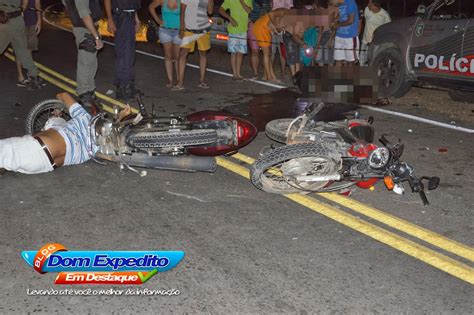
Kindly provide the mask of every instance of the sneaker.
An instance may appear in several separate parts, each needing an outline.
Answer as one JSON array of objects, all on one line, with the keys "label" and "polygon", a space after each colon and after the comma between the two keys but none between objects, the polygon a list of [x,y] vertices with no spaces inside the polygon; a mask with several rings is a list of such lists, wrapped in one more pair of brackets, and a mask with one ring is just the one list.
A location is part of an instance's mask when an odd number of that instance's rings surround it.
[{"label": "sneaker", "polygon": [[24,80],[20,80],[17,82],[17,86],[20,87],[27,87],[27,86],[30,81],[27,79],[22,79]]},{"label": "sneaker", "polygon": [[47,84],[47,82],[42,78],[38,76],[37,79],[38,84],[42,86],[46,86]]},{"label": "sneaker", "polygon": [[128,92],[125,85],[117,85],[116,88],[116,95],[115,93],[116,99],[124,100],[125,101],[132,100],[133,98],[132,94]]},{"label": "sneaker", "polygon": [[135,85],[132,81],[131,83],[125,85],[126,92],[134,98],[140,97],[144,96],[144,93],[135,87]]},{"label": "sneaker", "polygon": [[39,76],[35,76],[37,77],[29,77],[29,81],[26,86],[28,90],[37,90],[41,89],[41,85],[39,79],[40,79]]}]

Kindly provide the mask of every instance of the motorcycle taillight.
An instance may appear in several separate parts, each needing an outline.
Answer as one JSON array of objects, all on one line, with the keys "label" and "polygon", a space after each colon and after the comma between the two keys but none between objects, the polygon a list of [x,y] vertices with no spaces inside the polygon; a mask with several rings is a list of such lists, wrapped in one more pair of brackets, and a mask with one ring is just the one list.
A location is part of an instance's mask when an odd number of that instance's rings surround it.
[{"label": "motorcycle taillight", "polygon": [[237,122],[236,127],[237,140],[237,144],[239,147],[243,146],[247,144],[256,136],[257,132],[257,130],[255,126],[245,120],[240,119],[236,118],[235,121]]}]

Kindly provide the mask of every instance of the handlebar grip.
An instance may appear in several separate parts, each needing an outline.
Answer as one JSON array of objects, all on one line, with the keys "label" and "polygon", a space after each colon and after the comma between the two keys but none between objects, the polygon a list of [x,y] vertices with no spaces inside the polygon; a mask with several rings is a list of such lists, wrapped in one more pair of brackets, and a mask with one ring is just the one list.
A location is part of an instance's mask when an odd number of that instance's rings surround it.
[{"label": "handlebar grip", "polygon": [[423,204],[424,206],[429,205],[429,202],[424,191],[425,190],[421,190],[420,189],[419,194],[423,202]]}]

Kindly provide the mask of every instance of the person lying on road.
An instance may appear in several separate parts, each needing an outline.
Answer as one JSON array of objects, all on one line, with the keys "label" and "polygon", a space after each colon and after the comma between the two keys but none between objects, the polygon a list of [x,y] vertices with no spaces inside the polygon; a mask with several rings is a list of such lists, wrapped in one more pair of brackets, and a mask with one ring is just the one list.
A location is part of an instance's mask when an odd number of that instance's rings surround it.
[{"label": "person lying on road", "polygon": [[[97,152],[97,147],[91,144],[91,140],[89,130],[89,124],[91,120],[91,115],[78,103],[74,99],[70,94],[65,92],[57,94],[57,99],[65,104],[72,119],[67,121],[59,117],[52,117],[45,123],[45,130],[33,135],[26,135],[22,137],[14,137],[0,140],[0,169],[4,168],[6,170],[28,174],[35,174],[49,172],[60,166],[81,164],[89,160],[94,153]],[[119,120],[131,114],[131,108],[128,106],[119,113]]]}]

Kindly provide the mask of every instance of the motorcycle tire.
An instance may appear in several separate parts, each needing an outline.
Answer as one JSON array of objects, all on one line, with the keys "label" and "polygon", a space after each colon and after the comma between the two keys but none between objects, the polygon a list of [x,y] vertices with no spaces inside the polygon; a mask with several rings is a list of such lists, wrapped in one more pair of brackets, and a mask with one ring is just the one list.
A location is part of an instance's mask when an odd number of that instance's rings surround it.
[{"label": "motorcycle tire", "polygon": [[293,119],[289,118],[291,119],[279,119],[273,120],[267,123],[265,127],[265,132],[268,138],[272,140],[277,142],[284,143],[286,142],[286,133],[290,124],[293,120]]},{"label": "motorcycle tire", "polygon": [[[282,143],[286,143],[287,137],[286,139],[286,134],[289,126],[293,119],[289,118],[284,119],[278,119],[268,122],[265,128],[265,132],[268,138],[274,141]],[[309,130],[315,132],[322,130],[326,127],[329,128],[343,128],[347,126],[347,121],[336,121],[332,122],[325,122],[324,125],[319,125]]]},{"label": "motorcycle tire", "polygon": [[147,132],[145,131],[133,132],[127,136],[127,143],[134,147],[141,149],[152,148],[163,148],[178,147],[197,146],[216,143],[219,139],[216,130],[202,129],[198,129],[194,130],[187,130],[176,132],[171,131],[165,132]]},{"label": "motorcycle tire", "polygon": [[[283,146],[269,152],[255,161],[252,166],[250,172],[250,178],[253,185],[259,189],[270,193],[281,194],[285,194],[303,192],[315,192],[322,191],[329,183],[328,181],[320,182],[297,182],[283,176],[272,178],[277,173],[282,173],[281,166],[285,167],[285,163],[292,161],[294,163],[305,163],[318,161],[319,163],[324,162],[326,165],[322,171],[316,174],[323,175],[333,174],[337,169],[341,162],[332,158],[329,150],[319,143],[301,143],[297,144]],[[304,175],[307,173],[297,174]]]},{"label": "motorcycle tire", "polygon": [[60,116],[66,120],[70,120],[71,118],[64,104],[56,99],[50,99],[41,102],[32,107],[27,116],[25,130],[27,135],[33,135],[39,132],[44,130],[44,127],[48,119],[53,116],[53,112],[57,110],[60,112]]}]

